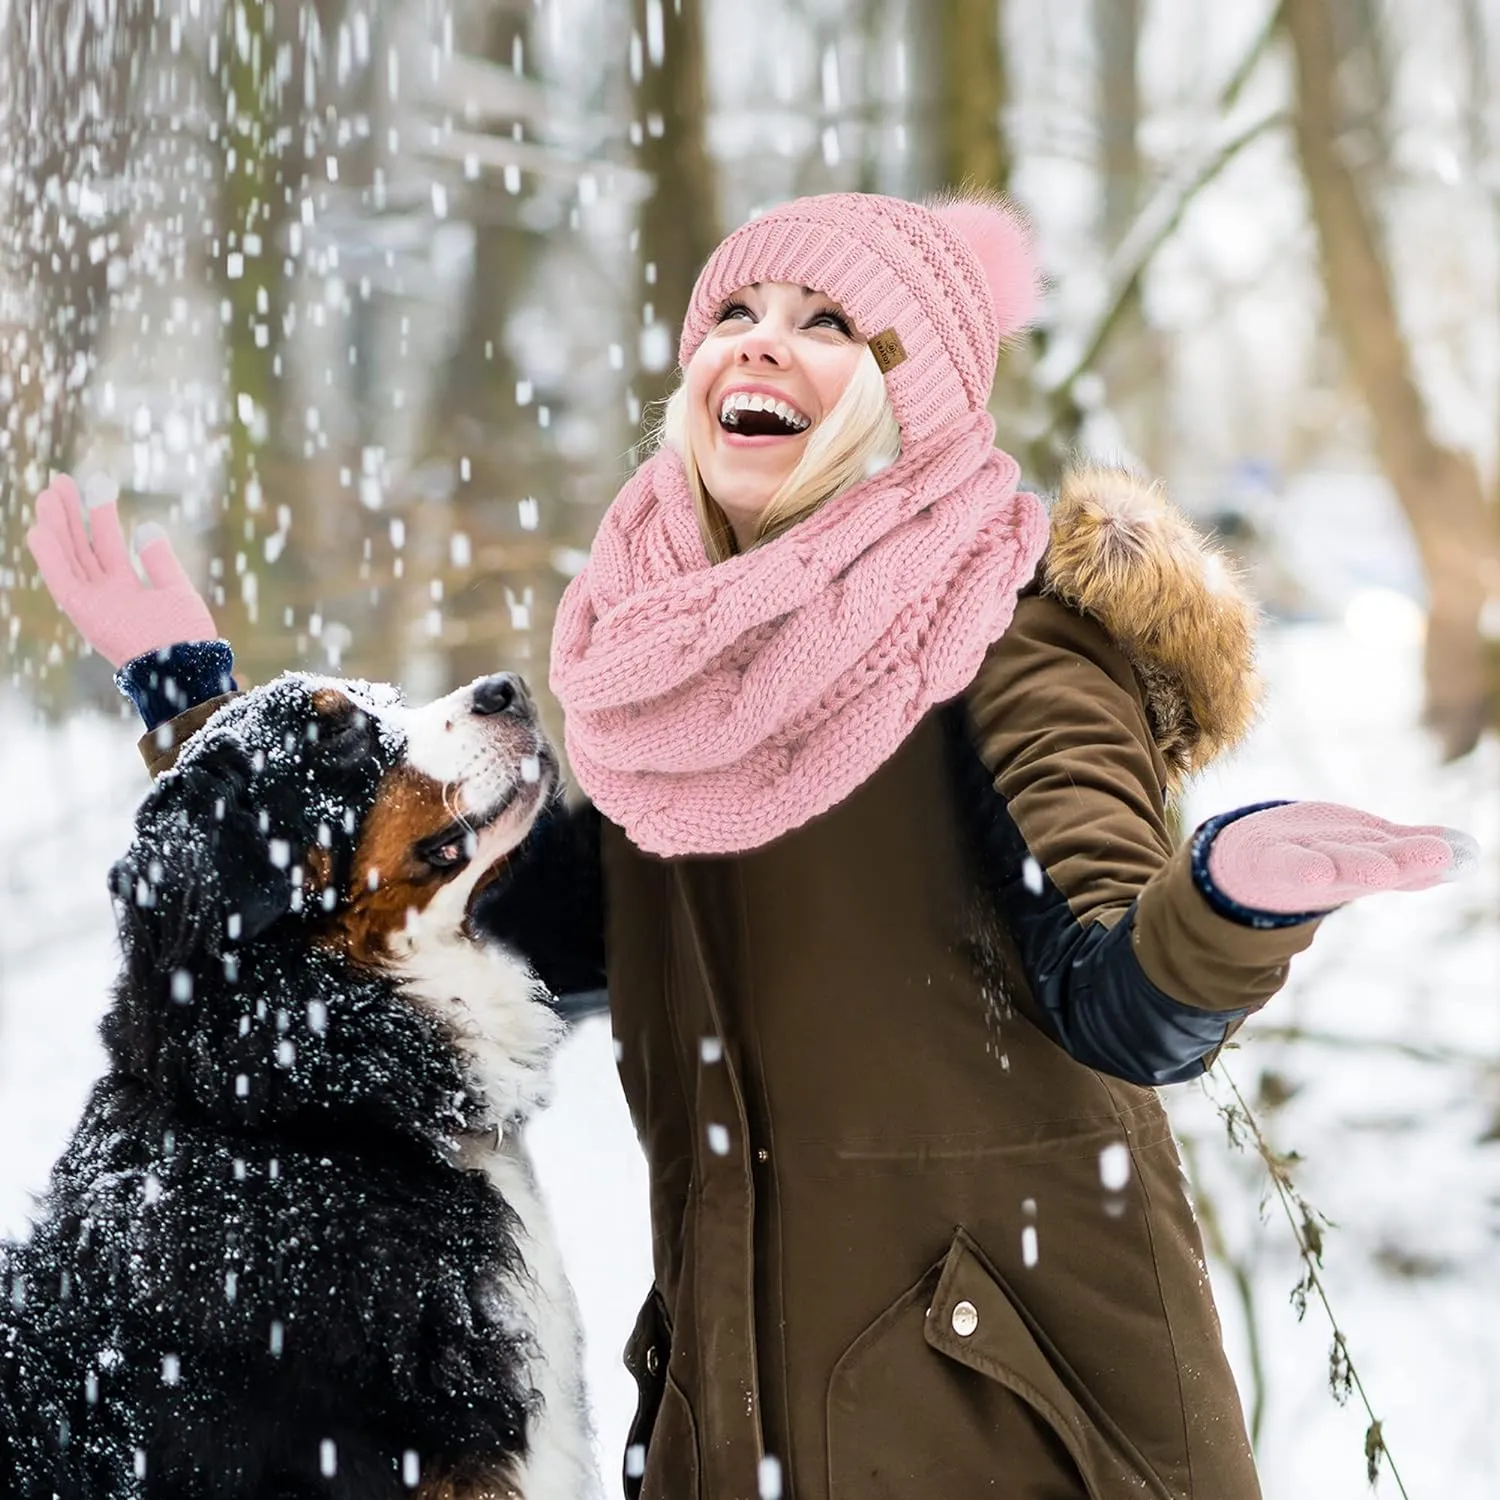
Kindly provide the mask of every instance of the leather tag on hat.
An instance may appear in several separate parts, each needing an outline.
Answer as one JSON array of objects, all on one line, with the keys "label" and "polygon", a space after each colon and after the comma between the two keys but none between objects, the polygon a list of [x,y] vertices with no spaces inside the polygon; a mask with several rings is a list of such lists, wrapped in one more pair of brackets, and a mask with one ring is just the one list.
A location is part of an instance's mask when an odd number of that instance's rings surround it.
[{"label": "leather tag on hat", "polygon": [[887,373],[909,357],[895,328],[890,327],[872,336],[868,341],[868,345],[882,374]]}]

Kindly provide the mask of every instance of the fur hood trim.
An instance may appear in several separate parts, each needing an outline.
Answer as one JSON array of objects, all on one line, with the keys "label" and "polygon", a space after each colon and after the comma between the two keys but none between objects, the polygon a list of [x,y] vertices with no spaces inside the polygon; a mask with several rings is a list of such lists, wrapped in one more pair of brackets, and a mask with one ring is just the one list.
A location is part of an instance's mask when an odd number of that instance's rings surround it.
[{"label": "fur hood trim", "polygon": [[1096,619],[1130,659],[1142,685],[1152,731],[1169,769],[1169,792],[1178,792],[1185,780],[1242,739],[1255,718],[1262,688],[1254,663],[1257,611],[1224,555],[1205,541],[1166,497],[1161,486],[1120,469],[1089,466],[1068,472],[1052,510],[1050,542],[1039,576],[1043,592]]}]

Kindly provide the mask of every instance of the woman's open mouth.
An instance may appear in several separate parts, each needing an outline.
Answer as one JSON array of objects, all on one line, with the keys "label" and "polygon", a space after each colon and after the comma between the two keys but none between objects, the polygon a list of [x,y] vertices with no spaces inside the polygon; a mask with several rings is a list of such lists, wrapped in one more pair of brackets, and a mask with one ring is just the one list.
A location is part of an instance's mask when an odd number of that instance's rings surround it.
[{"label": "woman's open mouth", "polygon": [[733,391],[724,397],[719,410],[719,425],[727,437],[740,440],[765,440],[800,436],[810,429],[812,422],[809,417],[784,399],[757,392]]}]

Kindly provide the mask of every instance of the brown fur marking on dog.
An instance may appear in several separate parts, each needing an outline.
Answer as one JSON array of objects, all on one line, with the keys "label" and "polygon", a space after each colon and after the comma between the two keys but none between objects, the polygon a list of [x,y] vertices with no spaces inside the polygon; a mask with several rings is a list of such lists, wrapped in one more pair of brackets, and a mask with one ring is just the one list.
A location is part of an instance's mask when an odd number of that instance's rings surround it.
[{"label": "brown fur marking on dog", "polygon": [[314,690],[310,696],[311,706],[320,717],[331,717],[352,707],[352,700],[340,690],[331,686],[323,686]]},{"label": "brown fur marking on dog", "polygon": [[353,862],[349,898],[326,929],[326,940],[346,951],[356,961],[377,965],[390,957],[387,939],[405,926],[408,911],[424,909],[442,887],[445,881],[415,854],[415,845],[455,822],[453,809],[444,802],[444,787],[432,778],[401,764],[384,775],[361,831]]},{"label": "brown fur marking on dog", "polygon": [[1096,619],[1131,659],[1140,681],[1155,739],[1169,768],[1171,793],[1179,792],[1185,780],[1242,739],[1253,722],[1261,694],[1254,658],[1257,611],[1224,555],[1202,538],[1156,485],[1119,468],[1083,467],[1067,473],[1052,512],[1050,540],[1041,575],[1043,592]]},{"label": "brown fur marking on dog", "polygon": [[314,846],[305,854],[303,862],[306,872],[304,883],[305,889],[310,896],[319,896],[328,885],[333,876],[333,859],[331,849],[319,844]]},{"label": "brown fur marking on dog", "polygon": [[458,1472],[451,1472],[425,1480],[413,1492],[414,1500],[525,1500],[509,1476],[500,1470],[466,1467]]}]

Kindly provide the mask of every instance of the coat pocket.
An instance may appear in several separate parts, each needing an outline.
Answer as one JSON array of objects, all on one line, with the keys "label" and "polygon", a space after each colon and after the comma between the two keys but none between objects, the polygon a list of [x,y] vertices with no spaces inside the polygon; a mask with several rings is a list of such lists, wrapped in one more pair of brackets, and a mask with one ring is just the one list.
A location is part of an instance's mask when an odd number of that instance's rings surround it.
[{"label": "coat pocket", "polygon": [[1087,1412],[1028,1326],[1001,1280],[965,1231],[959,1229],[947,1256],[881,1315],[842,1356],[831,1377],[827,1396],[830,1500],[908,1500],[911,1495],[971,1495],[1024,1496],[1028,1500],[1171,1500],[1170,1494],[1108,1421]]},{"label": "coat pocket", "polygon": [[624,1493],[627,1500],[695,1500],[699,1492],[696,1425],[687,1399],[668,1373],[672,1331],[661,1294],[654,1287],[642,1307],[624,1350],[624,1363],[637,1385],[637,1410],[627,1435],[624,1463]]}]

